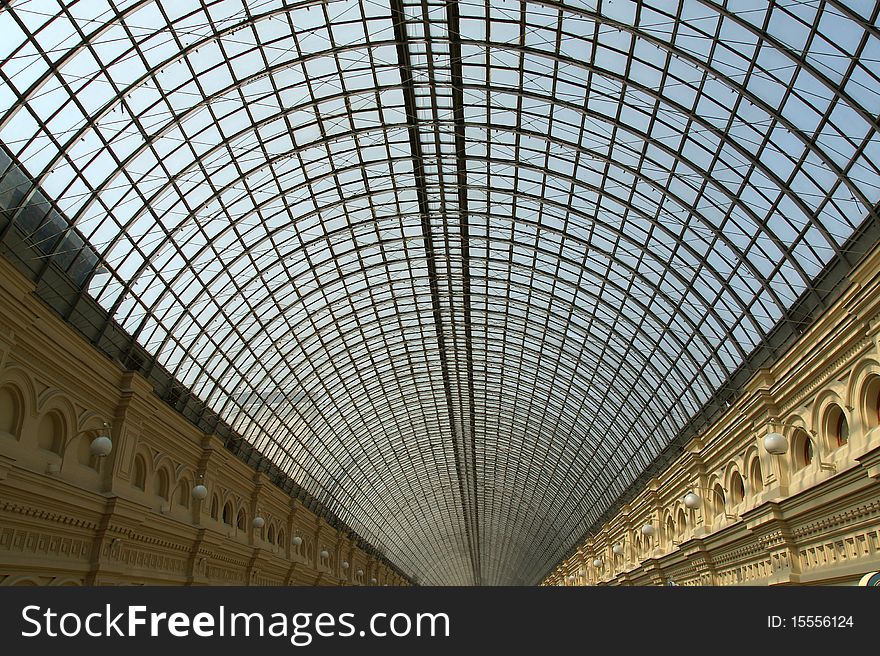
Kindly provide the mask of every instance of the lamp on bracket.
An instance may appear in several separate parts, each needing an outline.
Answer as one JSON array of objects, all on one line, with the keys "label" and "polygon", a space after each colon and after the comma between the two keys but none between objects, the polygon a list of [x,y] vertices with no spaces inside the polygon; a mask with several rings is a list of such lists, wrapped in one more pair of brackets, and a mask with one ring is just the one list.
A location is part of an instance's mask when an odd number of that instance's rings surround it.
[{"label": "lamp on bracket", "polygon": [[91,441],[90,448],[91,455],[100,458],[108,456],[112,450],[113,444],[109,435],[110,429],[110,422],[103,422],[102,424],[105,434],[100,434]]},{"label": "lamp on bracket", "polygon": [[[97,458],[102,459],[111,453],[113,446],[112,440],[109,435],[111,426],[109,422],[104,421],[97,436],[92,439],[89,448],[90,455]],[[74,442],[75,438],[85,433],[91,432],[95,429],[85,429],[77,432],[70,436],[59,453],[62,459],[70,445]],[[53,461],[47,464],[46,473],[55,475],[60,472],[61,466],[61,462]]]},{"label": "lamp on bracket", "polygon": [[[763,439],[763,445],[765,449],[770,455],[777,456],[785,455],[789,450],[789,444],[787,439],[783,434],[774,431],[767,434]],[[789,422],[783,422],[773,421],[772,424],[802,430],[815,437],[815,432],[809,431],[802,425]],[[823,462],[820,457],[819,462],[820,469],[827,470],[836,473],[837,469],[836,465],[832,463]]]},{"label": "lamp on bracket", "polygon": [[[697,486],[691,486],[690,491],[684,495],[682,499],[683,503],[688,509],[695,510],[700,508],[703,500],[701,496],[693,490],[699,490],[708,492],[711,494],[717,494],[717,490],[713,488],[708,488]],[[724,513],[727,519],[738,519],[738,515],[725,512]],[[723,492],[727,493],[727,489],[719,484],[717,487],[720,487]]]},{"label": "lamp on bracket", "polygon": [[700,508],[702,503],[702,498],[697,494],[691,490],[683,496],[683,503],[685,507],[691,510],[696,510]]},{"label": "lamp on bracket", "polygon": [[[785,455],[789,449],[788,439],[782,433],[775,430],[770,430],[772,431],[765,435],[762,441],[765,451],[771,455],[776,456]],[[807,430],[802,426],[791,421],[792,420],[781,421],[776,418],[771,418],[768,422],[768,426],[777,427],[783,427]]]},{"label": "lamp on bracket", "polygon": [[764,448],[770,455],[777,456],[785,455],[788,451],[789,446],[787,438],[779,432],[770,432],[763,439],[763,444]]},{"label": "lamp on bracket", "polygon": [[199,474],[198,479],[198,483],[192,488],[191,495],[194,500],[202,501],[207,498],[208,493],[208,489],[204,484],[204,474]]}]

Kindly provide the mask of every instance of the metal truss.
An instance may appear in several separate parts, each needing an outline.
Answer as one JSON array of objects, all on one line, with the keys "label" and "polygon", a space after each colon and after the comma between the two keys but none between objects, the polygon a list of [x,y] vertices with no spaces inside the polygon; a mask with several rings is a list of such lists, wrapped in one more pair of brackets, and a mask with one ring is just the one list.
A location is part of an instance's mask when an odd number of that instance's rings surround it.
[{"label": "metal truss", "polygon": [[590,0],[570,1],[312,0],[20,1],[0,9],[0,198],[4,248],[31,274],[44,298],[98,345],[156,382],[158,392],[194,419],[225,427],[231,445],[268,464],[299,493],[320,504],[424,584],[533,584],[734,397],[743,381],[788,345],[833,296],[850,268],[877,239],[876,203],[880,200],[880,3],[833,0]]}]

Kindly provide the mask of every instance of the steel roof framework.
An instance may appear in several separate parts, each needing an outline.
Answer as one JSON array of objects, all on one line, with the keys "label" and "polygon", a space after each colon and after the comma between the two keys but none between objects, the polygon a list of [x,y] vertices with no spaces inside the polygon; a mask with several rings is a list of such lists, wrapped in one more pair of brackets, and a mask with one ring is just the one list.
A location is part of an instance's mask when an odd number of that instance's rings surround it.
[{"label": "steel roof framework", "polygon": [[[40,276],[58,266],[117,323],[164,369],[280,468],[409,573],[428,583],[474,584],[536,583],[713,401],[735,392],[734,377],[748,374],[757,351],[771,357],[780,347],[770,337],[784,325],[795,335],[807,317],[795,308],[822,306],[830,289],[819,273],[859,257],[852,239],[877,222],[874,207],[880,197],[880,40],[877,3],[831,0],[450,2],[431,0],[83,2],[29,2],[13,2],[0,15],[0,140],[29,183],[15,189],[14,219],[42,260]],[[54,209],[35,223],[31,209],[36,198]]]}]

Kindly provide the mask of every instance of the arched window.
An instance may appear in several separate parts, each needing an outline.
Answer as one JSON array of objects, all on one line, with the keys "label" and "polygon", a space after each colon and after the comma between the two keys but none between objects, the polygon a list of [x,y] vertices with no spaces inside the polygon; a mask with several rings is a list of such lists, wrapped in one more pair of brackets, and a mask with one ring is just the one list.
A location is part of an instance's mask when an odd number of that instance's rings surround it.
[{"label": "arched window", "polygon": [[873,404],[872,409],[874,409],[872,426],[880,425],[880,376],[873,376],[868,386],[867,392],[869,397],[869,403]]},{"label": "arched window", "polygon": [[865,425],[865,430],[870,430],[880,425],[880,376],[876,375],[871,375],[865,382],[860,391],[861,406],[863,410],[863,414]]},{"label": "arched window", "polygon": [[280,547],[284,547],[286,543],[285,540],[285,532],[282,528],[278,531],[277,540],[277,545]]},{"label": "arched window", "polygon": [[681,509],[679,509],[678,513],[676,526],[677,530],[677,535],[680,537],[684,535],[687,526],[687,522],[685,512]]},{"label": "arched window", "polygon": [[237,518],[236,525],[239,530],[246,530],[247,526],[247,518],[244,509],[240,509],[238,513]]},{"label": "arched window", "polygon": [[676,536],[675,529],[675,524],[673,519],[671,516],[667,518],[666,527],[666,540],[671,547],[673,541]]},{"label": "arched window", "polygon": [[804,440],[802,450],[802,458],[804,466],[808,466],[812,463],[814,456],[814,449],[812,440],[808,438]]},{"label": "arched window", "polygon": [[761,492],[764,487],[761,466],[759,458],[755,457],[751,463],[750,472],[750,479],[752,490],[756,493]]},{"label": "arched window", "polygon": [[849,429],[847,420],[843,412],[841,411],[837,420],[835,429],[837,446],[842,446],[848,443],[849,437]]},{"label": "arched window", "polygon": [[745,496],[744,482],[739,472],[735,471],[731,477],[730,492],[733,505],[737,505],[743,501]]},{"label": "arched window", "polygon": [[794,469],[797,471],[810,466],[813,461],[814,455],[814,448],[813,441],[804,430],[800,429],[794,433],[793,444]]},{"label": "arched window", "polygon": [[154,484],[155,494],[164,500],[169,500],[169,477],[166,470],[164,468],[160,468],[157,472],[154,478]]},{"label": "arched window", "polygon": [[133,486],[145,491],[146,473],[146,466],[143,457],[140,455],[136,455],[134,463],[134,467],[132,481]]},{"label": "arched window", "polygon": [[716,515],[724,513],[726,502],[724,491],[721,485],[716,483],[713,489],[714,511]]},{"label": "arched window", "polygon": [[275,544],[275,528],[273,524],[270,524],[270,525],[267,532],[267,541],[272,544]]},{"label": "arched window", "polygon": [[191,492],[189,484],[187,480],[181,480],[178,487],[178,501],[179,505],[185,508],[190,508]]},{"label": "arched window", "polygon": [[210,517],[215,520],[219,520],[219,499],[217,495],[213,495],[210,512]]},{"label": "arched window", "polygon": [[0,435],[4,435],[15,438],[19,437],[20,425],[22,415],[20,398],[16,392],[8,386],[0,388]]},{"label": "arched window", "polygon": [[64,426],[61,417],[55,412],[50,412],[42,417],[38,426],[38,445],[40,448],[60,455],[62,451],[64,438]]},{"label": "arched window", "polygon": [[838,405],[832,404],[827,411],[824,424],[825,438],[828,447],[833,449],[841,447],[847,444],[849,439],[849,426],[844,412]]},{"label": "arched window", "polygon": [[233,518],[233,511],[232,507],[231,502],[227,502],[224,506],[223,510],[222,519],[223,523],[227,525],[232,526]]}]

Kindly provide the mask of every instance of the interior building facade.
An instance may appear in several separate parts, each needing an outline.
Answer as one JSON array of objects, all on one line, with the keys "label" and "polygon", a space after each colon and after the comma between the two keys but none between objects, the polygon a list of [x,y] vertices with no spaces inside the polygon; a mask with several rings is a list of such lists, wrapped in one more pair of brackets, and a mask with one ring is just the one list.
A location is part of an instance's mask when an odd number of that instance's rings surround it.
[{"label": "interior building facade", "polygon": [[12,0],[0,14],[0,585],[857,585],[880,564],[880,1],[833,0]]}]

